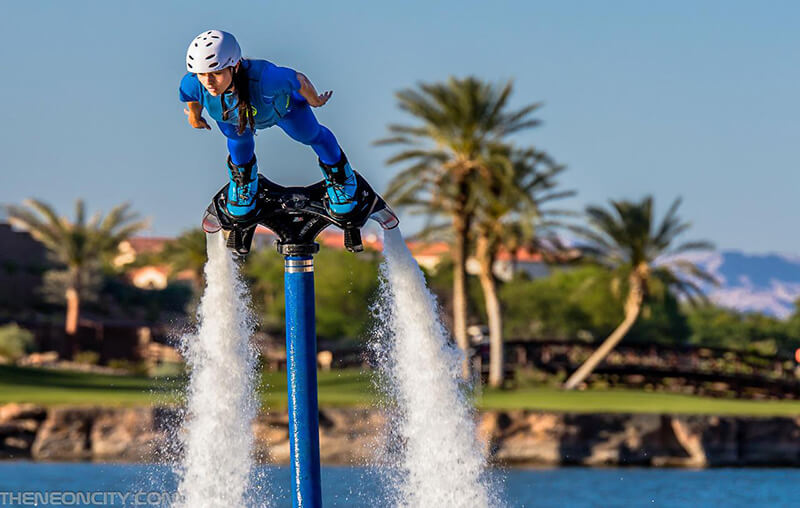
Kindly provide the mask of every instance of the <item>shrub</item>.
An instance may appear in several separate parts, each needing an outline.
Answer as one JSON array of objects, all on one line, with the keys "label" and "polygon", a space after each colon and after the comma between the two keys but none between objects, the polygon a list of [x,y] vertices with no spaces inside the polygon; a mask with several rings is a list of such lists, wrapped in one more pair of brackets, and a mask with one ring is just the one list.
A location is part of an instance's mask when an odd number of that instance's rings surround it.
[{"label": "shrub", "polygon": [[125,371],[130,374],[135,375],[144,376],[148,376],[148,368],[145,362],[136,362],[125,359],[118,359],[112,359],[108,361],[108,366],[112,368]]},{"label": "shrub", "polygon": [[20,327],[15,322],[11,324],[0,326],[0,356],[2,356],[15,360],[32,351],[34,344],[34,336],[30,331]]},{"label": "shrub", "polygon": [[100,356],[98,352],[92,351],[80,351],[73,356],[73,361],[80,364],[91,365],[97,365],[99,361]]}]

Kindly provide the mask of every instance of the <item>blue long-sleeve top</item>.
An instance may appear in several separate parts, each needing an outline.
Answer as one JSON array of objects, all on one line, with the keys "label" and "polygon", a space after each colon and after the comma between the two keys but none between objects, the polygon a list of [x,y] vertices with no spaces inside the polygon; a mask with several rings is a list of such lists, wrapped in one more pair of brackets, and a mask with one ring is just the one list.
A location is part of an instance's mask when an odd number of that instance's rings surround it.
[{"label": "blue long-sleeve top", "polygon": [[[301,86],[297,78],[297,72],[292,69],[278,66],[266,60],[248,59],[241,62],[242,68],[246,71],[250,87],[250,103],[253,110],[256,129],[263,129],[275,125],[289,110],[292,92],[298,92]],[[222,120],[223,106],[219,96],[212,96],[199,81],[195,74],[189,72],[182,78],[179,89],[179,97],[182,102],[199,102],[205,109],[211,118],[219,122],[238,124],[238,113],[234,92],[228,92],[223,95],[225,107],[229,112],[227,120]]]}]

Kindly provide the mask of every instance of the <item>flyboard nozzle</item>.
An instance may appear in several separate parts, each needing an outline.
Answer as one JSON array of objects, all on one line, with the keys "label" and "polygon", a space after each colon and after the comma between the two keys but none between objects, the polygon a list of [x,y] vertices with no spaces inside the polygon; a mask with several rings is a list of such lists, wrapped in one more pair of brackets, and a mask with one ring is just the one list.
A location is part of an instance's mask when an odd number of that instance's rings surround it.
[{"label": "flyboard nozzle", "polygon": [[370,218],[379,223],[384,230],[388,230],[396,228],[399,224],[399,220],[390,207],[384,202],[382,202],[383,207],[372,212]]},{"label": "flyboard nozzle", "polygon": [[219,232],[222,227],[216,215],[211,212],[207,210],[204,214],[202,221],[202,229],[207,233],[211,234]]}]

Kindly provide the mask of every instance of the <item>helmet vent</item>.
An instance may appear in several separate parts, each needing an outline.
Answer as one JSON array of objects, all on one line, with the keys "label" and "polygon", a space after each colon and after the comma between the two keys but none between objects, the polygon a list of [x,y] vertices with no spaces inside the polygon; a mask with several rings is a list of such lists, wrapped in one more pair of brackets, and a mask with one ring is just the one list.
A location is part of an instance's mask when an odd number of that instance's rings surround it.
[{"label": "helmet vent", "polygon": [[216,30],[209,30],[199,34],[190,43],[186,55],[186,69],[191,73],[201,73],[218,72],[241,61],[241,48],[233,36],[229,33]]}]

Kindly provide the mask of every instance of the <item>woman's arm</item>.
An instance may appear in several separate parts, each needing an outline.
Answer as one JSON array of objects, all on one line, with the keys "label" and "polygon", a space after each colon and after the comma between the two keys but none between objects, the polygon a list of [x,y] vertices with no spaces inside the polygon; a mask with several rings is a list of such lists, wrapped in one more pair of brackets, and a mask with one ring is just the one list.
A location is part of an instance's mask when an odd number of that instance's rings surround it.
[{"label": "woman's arm", "polygon": [[310,81],[304,74],[297,72],[297,78],[301,86],[299,93],[312,107],[319,107],[325,104],[332,95],[333,91],[327,91],[322,94],[318,94],[312,83]]},{"label": "woman's arm", "polygon": [[188,117],[188,121],[193,128],[200,129],[206,129],[210,130],[211,128],[202,115],[203,106],[199,102],[191,101],[186,103],[186,108],[184,108],[184,112]]}]

